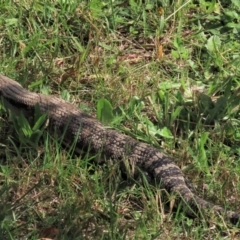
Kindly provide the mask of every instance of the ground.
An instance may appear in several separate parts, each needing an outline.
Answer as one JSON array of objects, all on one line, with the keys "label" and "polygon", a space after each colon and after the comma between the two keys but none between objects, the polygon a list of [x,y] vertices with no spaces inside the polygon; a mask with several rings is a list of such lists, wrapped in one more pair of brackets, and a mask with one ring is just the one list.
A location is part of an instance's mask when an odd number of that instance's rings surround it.
[{"label": "ground", "polygon": [[[240,171],[239,156],[240,124],[239,120],[240,32],[240,1],[209,0],[187,1],[132,0],[128,1],[97,0],[85,1],[44,0],[40,1],[24,0],[22,1],[6,1],[0,5],[0,73],[17,81],[31,91],[56,95],[70,102],[89,114],[124,133],[152,145],[169,155],[187,176],[199,195],[208,200],[229,209],[240,212]],[[98,163],[95,157],[85,152],[79,155],[72,150],[62,146],[54,134],[39,123],[41,116],[30,126],[26,120],[13,115],[2,106],[0,122],[1,133],[0,142],[0,208],[0,239],[39,239],[43,238],[56,239],[239,239],[239,226],[235,226],[220,216],[207,216],[189,217],[177,203],[174,195],[168,193],[158,186],[150,185],[144,177],[135,179],[130,174],[122,174],[118,164],[109,159],[104,163]]]}]

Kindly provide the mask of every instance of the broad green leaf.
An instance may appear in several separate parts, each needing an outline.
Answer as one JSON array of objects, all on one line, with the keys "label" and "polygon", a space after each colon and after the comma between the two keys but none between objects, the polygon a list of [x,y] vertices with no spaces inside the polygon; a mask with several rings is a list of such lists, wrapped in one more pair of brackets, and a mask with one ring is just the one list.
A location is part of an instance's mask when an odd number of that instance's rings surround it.
[{"label": "broad green leaf", "polygon": [[207,49],[211,52],[214,52],[218,50],[221,45],[221,41],[219,37],[217,36],[212,36],[207,40],[207,44],[205,45]]},{"label": "broad green leaf", "polygon": [[159,131],[158,132],[159,135],[165,138],[171,138],[172,140],[173,136],[170,130],[166,127],[165,127]]},{"label": "broad green leaf", "polygon": [[112,121],[114,117],[113,113],[113,109],[111,104],[108,100],[104,99],[100,99],[97,104],[97,116],[98,120],[99,120],[105,123],[108,123]]},{"label": "broad green leaf", "polygon": [[101,15],[102,13],[102,9],[103,5],[101,0],[91,0],[90,3],[90,8],[92,12],[93,16],[97,17]]},{"label": "broad green leaf", "polygon": [[69,91],[65,89],[65,91],[64,89],[61,93],[62,100],[63,99],[67,101],[71,100],[70,99],[70,95]]},{"label": "broad green leaf", "polygon": [[133,0],[130,0],[129,3],[132,9],[136,9],[134,10],[138,9],[139,5],[138,3]]},{"label": "broad green leaf", "polygon": [[161,101],[163,102],[165,98],[165,91],[161,90],[158,91],[158,96]]},{"label": "broad green leaf", "polygon": [[231,0],[234,5],[240,9],[240,1],[238,0]]},{"label": "broad green leaf", "polygon": [[154,5],[149,3],[147,3],[145,9],[148,10],[152,10],[154,7]]},{"label": "broad green leaf", "polygon": [[6,25],[9,26],[15,25],[16,26],[19,20],[18,18],[11,18],[4,20],[6,21]]},{"label": "broad green leaf", "polygon": [[225,10],[225,15],[226,15],[232,19],[230,20],[239,19],[239,15],[236,11],[232,10],[227,10],[226,12]]}]

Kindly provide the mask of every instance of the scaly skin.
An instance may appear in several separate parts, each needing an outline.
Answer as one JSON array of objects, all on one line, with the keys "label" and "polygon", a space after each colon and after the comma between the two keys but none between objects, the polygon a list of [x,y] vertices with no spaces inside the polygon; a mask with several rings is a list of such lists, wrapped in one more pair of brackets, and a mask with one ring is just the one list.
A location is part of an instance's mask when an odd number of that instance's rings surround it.
[{"label": "scaly skin", "polygon": [[97,153],[101,153],[117,161],[124,159],[128,160],[130,164],[134,164],[139,168],[153,176],[156,182],[161,183],[168,191],[176,193],[180,195],[186,204],[190,206],[194,209],[207,210],[212,210],[223,215],[233,223],[237,223],[240,219],[240,215],[236,212],[224,210],[222,207],[215,205],[197,196],[192,190],[193,189],[188,183],[179,167],[175,164],[173,160],[157,149],[147,144],[138,141],[130,137],[119,132],[106,127],[97,120],[83,112],[73,105],[59,98],[31,92],[25,89],[15,81],[0,74],[0,94],[3,99],[19,109],[24,111],[27,109],[30,114],[34,112],[35,105],[38,104],[42,113],[47,113],[51,124],[57,129],[64,129],[67,127],[65,139],[68,142],[77,137],[77,147],[89,146],[91,150]]}]

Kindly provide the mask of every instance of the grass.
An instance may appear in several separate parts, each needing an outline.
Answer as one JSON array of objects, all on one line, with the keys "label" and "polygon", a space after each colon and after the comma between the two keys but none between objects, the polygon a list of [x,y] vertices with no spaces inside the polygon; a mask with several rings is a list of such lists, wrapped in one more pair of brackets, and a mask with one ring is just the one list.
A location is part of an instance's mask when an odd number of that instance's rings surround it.
[{"label": "grass", "polygon": [[[99,99],[107,105],[105,109],[108,113],[110,102],[113,109],[111,125],[129,135],[155,146],[170,155],[193,184],[200,196],[222,206],[239,212],[240,185],[239,148],[240,133],[239,112],[240,6],[238,1],[180,1],[163,1],[147,0],[116,1],[106,0],[79,1],[47,0],[42,1],[27,0],[23,1],[3,1],[0,7],[0,72],[16,80],[29,90],[49,94],[58,95],[76,105],[93,116],[99,111]],[[9,118],[6,110],[1,107],[0,197],[0,233],[1,239],[38,239],[42,237],[53,239],[238,239],[240,229],[218,216],[189,218],[181,207],[172,208],[176,198],[161,188],[147,184],[146,177],[133,178],[130,171],[122,175],[118,164],[108,159],[107,163],[93,161],[99,158],[86,153],[77,156],[71,149],[64,149],[55,136],[39,126],[28,125],[27,119],[20,119],[13,116]],[[40,115],[35,122],[40,121]]]}]

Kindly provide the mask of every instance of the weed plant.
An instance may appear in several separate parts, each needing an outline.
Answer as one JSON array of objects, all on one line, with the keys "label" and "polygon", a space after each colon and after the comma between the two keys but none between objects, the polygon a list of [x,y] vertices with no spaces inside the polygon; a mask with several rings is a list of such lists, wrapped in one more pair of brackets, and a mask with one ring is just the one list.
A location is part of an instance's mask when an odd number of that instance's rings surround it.
[{"label": "weed plant", "polygon": [[[200,196],[216,204],[240,212],[240,178],[239,149],[240,133],[239,108],[240,94],[240,2],[236,0],[190,0],[186,1],[150,0],[104,0],[68,0],[19,0],[0,1],[0,73],[16,80],[29,90],[46,94],[56,95],[74,104],[84,111],[118,130],[139,140],[149,143],[170,156],[189,179]],[[109,159],[103,163],[97,161],[99,157],[86,152],[79,155],[74,152],[73,148],[65,149],[53,132],[49,133],[44,125],[47,117],[36,112],[35,120],[31,123],[23,115],[15,116],[2,106],[0,124],[0,239],[174,239],[239,239],[239,228],[232,225],[220,216],[205,216],[200,214],[198,218],[190,218],[184,211],[173,195],[168,193],[159,186],[150,185],[144,175],[136,179],[131,175],[131,171],[122,174],[118,165]]]}]

